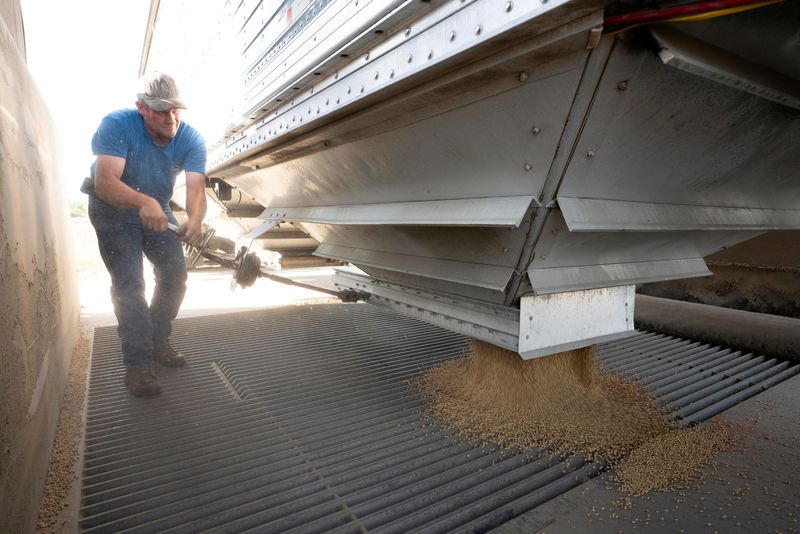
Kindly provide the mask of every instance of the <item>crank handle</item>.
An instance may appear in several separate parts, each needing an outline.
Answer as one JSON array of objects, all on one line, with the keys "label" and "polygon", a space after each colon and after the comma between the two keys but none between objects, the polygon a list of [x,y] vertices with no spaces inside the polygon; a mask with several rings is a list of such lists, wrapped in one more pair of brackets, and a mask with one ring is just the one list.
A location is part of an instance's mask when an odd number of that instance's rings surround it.
[{"label": "crank handle", "polygon": [[173,232],[177,235],[182,235],[183,231],[181,227],[171,222],[168,222],[168,230],[172,231]]}]

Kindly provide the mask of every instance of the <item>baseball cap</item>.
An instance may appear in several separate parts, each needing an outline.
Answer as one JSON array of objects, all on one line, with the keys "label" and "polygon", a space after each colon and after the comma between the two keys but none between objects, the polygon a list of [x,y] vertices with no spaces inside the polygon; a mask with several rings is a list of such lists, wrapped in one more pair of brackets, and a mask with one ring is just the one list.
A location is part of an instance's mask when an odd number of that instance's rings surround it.
[{"label": "baseball cap", "polygon": [[154,72],[145,79],[144,92],[137,95],[139,100],[143,102],[152,110],[161,112],[174,108],[186,109],[186,106],[181,97],[175,81],[172,77],[166,74],[158,72]]}]

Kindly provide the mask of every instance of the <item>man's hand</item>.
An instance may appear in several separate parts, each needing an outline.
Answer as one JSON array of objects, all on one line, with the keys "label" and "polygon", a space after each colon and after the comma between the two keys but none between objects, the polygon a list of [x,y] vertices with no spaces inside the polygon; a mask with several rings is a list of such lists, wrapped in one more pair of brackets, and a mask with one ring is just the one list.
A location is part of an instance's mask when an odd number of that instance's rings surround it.
[{"label": "man's hand", "polygon": [[147,196],[139,210],[139,214],[143,224],[148,229],[159,232],[167,232],[167,227],[168,219],[161,205],[152,197]]},{"label": "man's hand", "polygon": [[205,216],[206,210],[205,181],[205,176],[201,173],[186,171],[186,211],[188,215],[188,222],[183,225],[183,232],[179,238],[182,241],[196,247],[202,246],[204,237],[202,231],[202,222]]},{"label": "man's hand", "polygon": [[203,245],[204,238],[204,234],[202,230],[202,222],[191,218],[181,227],[182,233],[176,236],[177,239],[197,248]]},{"label": "man's hand", "polygon": [[97,196],[118,208],[138,209],[140,217],[144,226],[152,231],[163,232],[167,230],[167,217],[162,207],[153,197],[134,190],[120,180],[127,161],[123,158],[107,155],[98,155],[96,160],[95,187]]}]

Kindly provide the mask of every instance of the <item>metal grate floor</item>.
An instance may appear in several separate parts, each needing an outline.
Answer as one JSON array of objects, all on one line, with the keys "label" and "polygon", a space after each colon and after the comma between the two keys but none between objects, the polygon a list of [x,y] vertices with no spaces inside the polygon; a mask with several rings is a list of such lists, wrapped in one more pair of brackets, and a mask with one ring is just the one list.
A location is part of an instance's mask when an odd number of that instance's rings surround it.
[{"label": "metal grate floor", "polygon": [[[407,380],[439,362],[461,355],[468,344],[464,337],[380,308],[357,303],[283,308],[175,321],[172,344],[191,359],[186,369],[158,369],[164,393],[155,399],[132,398],[125,388],[115,327],[95,331],[88,405],[81,527],[88,532],[199,532],[412,532],[488,531],[601,473],[603,467],[575,457],[564,460],[535,452],[524,454],[467,444],[422,420],[424,406]],[[629,339],[601,346],[601,359],[609,369],[640,380],[666,399],[673,414],[686,424],[701,421],[799,372],[800,365],[645,331]]]}]

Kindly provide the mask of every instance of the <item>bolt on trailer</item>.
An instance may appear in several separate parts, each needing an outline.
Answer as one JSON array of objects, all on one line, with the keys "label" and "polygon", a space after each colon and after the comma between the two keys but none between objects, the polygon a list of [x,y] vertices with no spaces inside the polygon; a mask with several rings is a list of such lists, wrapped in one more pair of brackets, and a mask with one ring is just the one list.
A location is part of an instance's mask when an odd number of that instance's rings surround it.
[{"label": "bolt on trailer", "polygon": [[[209,156],[210,225],[235,243],[233,264],[240,282],[254,280],[265,265],[252,259],[254,242],[291,244],[277,232],[288,232],[316,256],[357,266],[360,273],[341,271],[333,277],[342,297],[361,299],[518,352],[525,359],[632,335],[635,284],[711,275],[702,257],[771,230],[800,228],[800,81],[795,35],[800,6],[797,2],[703,1],[655,8],[651,3],[598,0],[452,1],[288,0],[281,3],[220,1],[205,20],[183,0],[153,2],[141,70],[169,69],[193,86],[211,88],[201,107],[224,110],[212,130],[217,137]],[[193,33],[197,47],[185,46]]]}]

